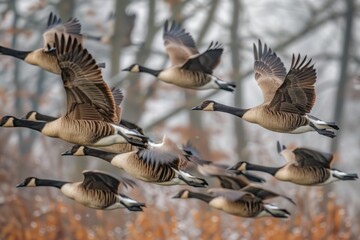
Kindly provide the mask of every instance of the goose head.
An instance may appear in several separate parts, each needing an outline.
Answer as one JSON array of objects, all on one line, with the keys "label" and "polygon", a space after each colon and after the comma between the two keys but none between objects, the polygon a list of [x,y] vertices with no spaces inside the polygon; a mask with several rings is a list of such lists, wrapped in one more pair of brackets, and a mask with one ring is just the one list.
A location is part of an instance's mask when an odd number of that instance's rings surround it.
[{"label": "goose head", "polygon": [[69,156],[67,155],[76,156],[84,156],[86,155],[84,151],[84,148],[86,147],[79,145],[75,145],[70,149],[61,154],[63,156]]},{"label": "goose head", "polygon": [[233,166],[227,169],[230,171],[236,172],[239,171],[246,171],[247,163],[248,162],[242,161],[241,161],[237,163]]},{"label": "goose head", "polygon": [[190,194],[189,190],[182,190],[174,196],[171,198],[180,198],[185,199],[189,198],[189,192]]},{"label": "goose head", "polygon": [[35,177],[29,177],[27,178],[22,182],[16,185],[17,189],[19,187],[34,187],[38,186],[36,184],[37,178]]},{"label": "goose head", "polygon": [[128,71],[134,73],[138,73],[140,72],[140,68],[139,64],[132,64],[132,65],[126,68],[122,69],[122,71]]},{"label": "goose head", "polygon": [[14,127],[14,120],[15,118],[11,116],[3,116],[5,117],[1,118],[0,123],[0,127]]},{"label": "goose head", "polygon": [[215,111],[215,110],[217,103],[214,101],[210,100],[206,100],[201,103],[201,104],[197,106],[192,108],[192,110],[196,110],[209,111]]}]

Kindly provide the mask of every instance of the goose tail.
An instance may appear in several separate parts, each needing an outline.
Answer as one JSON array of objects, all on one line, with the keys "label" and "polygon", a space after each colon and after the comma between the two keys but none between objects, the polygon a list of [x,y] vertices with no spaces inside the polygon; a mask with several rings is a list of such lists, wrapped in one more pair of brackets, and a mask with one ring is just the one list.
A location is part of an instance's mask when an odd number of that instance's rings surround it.
[{"label": "goose tail", "polygon": [[309,120],[309,126],[311,127],[320,134],[331,138],[333,138],[337,135],[331,130],[339,130],[339,129],[338,125],[334,122],[326,122],[319,119],[313,116],[309,115],[307,115],[307,117]]},{"label": "goose tail", "polygon": [[354,173],[347,173],[337,170],[333,170],[332,173],[334,177],[340,179],[338,180],[343,180],[345,181],[350,180],[354,180],[358,179],[358,174]]},{"label": "goose tail", "polygon": [[273,217],[280,218],[288,218],[291,214],[286,209],[282,209],[276,206],[269,204],[264,204],[265,211]]},{"label": "goose tail", "polygon": [[188,173],[184,172],[180,170],[172,169],[178,174],[178,178],[184,182],[188,185],[194,187],[199,187],[204,188],[208,186],[208,184],[205,179],[196,177]]},{"label": "goose tail", "polygon": [[215,82],[219,87],[221,89],[226,91],[233,92],[235,90],[236,86],[237,85],[233,82],[227,82],[220,80],[215,80]]},{"label": "goose tail", "polygon": [[126,196],[122,194],[119,194],[119,200],[122,205],[130,211],[143,211],[142,207],[146,207],[145,203],[137,202],[137,201]]}]

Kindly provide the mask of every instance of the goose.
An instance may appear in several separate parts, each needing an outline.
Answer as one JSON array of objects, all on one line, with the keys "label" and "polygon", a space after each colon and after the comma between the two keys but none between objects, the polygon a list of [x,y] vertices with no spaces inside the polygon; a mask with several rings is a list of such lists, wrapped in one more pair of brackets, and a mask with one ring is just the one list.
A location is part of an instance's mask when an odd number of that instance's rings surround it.
[{"label": "goose", "polygon": [[219,180],[221,188],[227,189],[238,190],[251,193],[258,197],[263,199],[267,198],[266,199],[279,196],[284,198],[289,201],[295,205],[295,202],[290,198],[284,195],[279,194],[266,189],[258,184],[265,182],[265,179],[259,177],[248,173],[243,171],[238,171],[237,176],[227,170],[229,167],[226,165],[221,165],[218,167],[214,164],[209,161],[203,160],[202,159],[200,163],[198,159],[196,162],[197,168],[202,175],[211,177],[216,178]]},{"label": "goose", "polygon": [[231,174],[227,170],[230,166],[226,164],[215,163],[211,161],[203,159],[198,151],[190,141],[186,142],[188,143],[182,145],[182,150],[191,157],[193,162],[195,162],[196,167],[199,173],[204,176],[212,177],[216,178],[220,181],[221,187],[225,188],[234,189],[240,189],[246,186],[251,182],[255,182],[260,183],[265,182],[265,179],[252,174],[238,171],[237,175]]},{"label": "goose", "polygon": [[[54,51],[55,46],[54,33],[63,34],[67,37],[67,36],[71,36],[72,38],[76,38],[79,43],[82,43],[81,26],[79,20],[75,18],[71,18],[66,23],[62,23],[61,19],[51,12],[48,19],[47,30],[43,34],[44,47],[31,51],[20,51],[13,49],[0,46],[0,54],[12,56],[22,60],[29,64],[38,66],[43,69],[52,73],[56,74],[60,74],[61,70],[58,64]],[[105,67],[105,64],[100,64],[99,67]]]},{"label": "goose", "polygon": [[278,152],[288,161],[285,165],[278,167],[270,167],[253,164],[247,162],[241,161],[229,169],[235,172],[249,170],[265,172],[270,174],[280,181],[288,181],[299,185],[316,186],[328,184],[336,181],[355,180],[359,177],[356,173],[351,173],[349,174],[330,167],[333,160],[333,155],[306,148],[297,148],[293,150],[286,149],[286,146],[281,147],[278,141]]},{"label": "goose", "polygon": [[142,72],[148,73],[153,75],[162,81],[171,84],[184,88],[199,90],[212,89],[221,89],[227,91],[233,92],[236,86],[234,82],[226,82],[213,75],[213,71],[220,62],[220,60],[223,50],[221,44],[212,42],[209,47],[205,52],[200,54],[197,49],[194,41],[191,35],[174,22],[170,24],[167,20],[164,25],[164,29],[163,38],[165,47],[170,59],[172,66],[166,69],[159,70],[155,70],[147,68],[138,64],[134,64],[122,70],[135,73]]},{"label": "goose", "polygon": [[32,121],[18,118],[11,116],[5,116],[0,119],[0,127],[26,127],[38,131],[47,136],[52,137],[59,138],[71,143],[89,146],[106,146],[118,143],[128,143],[144,147],[149,139],[145,136],[118,124],[119,120],[119,108],[116,104],[114,97],[109,88],[102,78],[101,72],[91,54],[78,43],[76,38],[68,37],[65,41],[65,37],[62,33],[60,39],[55,32],[55,42],[57,59],[62,71],[61,75],[67,97],[67,113],[63,116],[53,121],[48,122],[40,121]]},{"label": "goose", "polygon": [[269,130],[277,132],[296,134],[312,131],[316,131],[320,134],[332,138],[336,136],[332,130],[339,130],[339,127],[333,122],[325,122],[309,114],[315,102],[316,94],[315,96],[314,84],[316,80],[316,71],[311,63],[311,59],[306,61],[307,57],[301,58],[300,53],[296,58],[293,54],[290,70],[287,74],[284,65],[280,59],[265,43],[264,49],[259,39],[258,49],[254,43],[254,55],[255,61],[254,65],[255,73],[255,78],[263,94],[264,102],[256,107],[245,109],[228,106],[221,104],[211,100],[206,100],[191,110],[218,111],[228,113],[241,118],[246,121],[257,124]]},{"label": "goose", "polygon": [[[131,37],[133,31],[135,26],[136,16],[135,12],[129,11],[124,11],[120,14],[122,14],[122,20],[125,21],[125,24],[120,24],[124,27],[122,29],[118,29],[121,31],[122,35],[122,40],[120,46],[123,47],[127,47],[133,45],[143,45],[141,44],[136,44],[132,42]],[[103,35],[101,36],[97,36],[89,34],[83,34],[84,38],[100,42],[104,44],[111,44],[111,41],[114,35],[115,29],[115,14],[113,13],[112,12],[108,18],[106,30],[108,31]]]},{"label": "goose", "polygon": [[187,190],[182,190],[172,198],[180,198],[182,199],[195,198],[203,201],[213,208],[220,210],[232,215],[249,218],[254,218],[270,216],[270,217],[283,218],[287,218],[291,215],[286,209],[282,209],[274,205],[267,203],[263,202],[262,198],[257,197],[251,193],[247,192],[226,189],[213,188],[209,189],[207,193],[194,192]]},{"label": "goose", "polygon": [[163,142],[152,147],[153,144],[149,141],[150,145],[148,149],[139,149],[135,151],[119,154],[112,153],[97,149],[76,145],[71,149],[61,154],[64,156],[70,155],[77,156],[92,156],[100,158],[108,162],[114,166],[122,169],[133,177],[143,181],[165,186],[182,184],[186,184],[195,187],[205,187],[208,185],[205,180],[194,176],[182,170],[190,159],[178,148],[174,142],[164,136]]},{"label": "goose", "polygon": [[84,177],[83,181],[79,182],[69,182],[47,179],[41,179],[34,177],[29,177],[15,187],[38,187],[45,186],[58,188],[66,196],[87,207],[96,209],[109,210],[120,208],[126,208],[131,211],[143,211],[144,204],[132,199],[125,195],[118,192],[118,187],[122,184],[126,187],[130,186],[131,188],[135,184],[132,180],[125,178],[116,178],[104,172],[96,170],[96,171],[86,170],[82,172]]},{"label": "goose", "polygon": [[[144,135],[143,129],[136,124],[132,122],[122,119],[121,118],[121,106],[120,106],[124,97],[123,93],[121,89],[114,88],[113,87],[111,91],[114,98],[115,103],[116,107],[116,111],[117,119],[115,118],[114,122],[116,123],[116,121],[120,120],[119,124],[133,130],[135,130],[139,133],[143,135]],[[47,122],[56,120],[59,117],[55,117],[43,114],[33,110],[27,113],[22,119],[34,121],[45,121]]]}]

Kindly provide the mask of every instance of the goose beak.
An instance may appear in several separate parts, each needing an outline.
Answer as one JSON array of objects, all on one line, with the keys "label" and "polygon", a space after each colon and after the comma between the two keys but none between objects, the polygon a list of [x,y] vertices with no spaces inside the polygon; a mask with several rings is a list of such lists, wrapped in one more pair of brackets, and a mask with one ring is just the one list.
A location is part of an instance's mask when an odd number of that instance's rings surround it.
[{"label": "goose beak", "polygon": [[72,149],[68,150],[61,154],[61,156],[68,156],[73,155],[71,151],[71,150]]},{"label": "goose beak", "polygon": [[16,188],[22,187],[26,187],[25,186],[24,182],[18,184],[17,183]]},{"label": "goose beak", "polygon": [[172,199],[176,199],[181,198],[181,197],[180,193],[177,194],[172,197]]},{"label": "goose beak", "polygon": [[201,110],[203,109],[199,106],[195,106],[197,107],[194,107],[190,110]]},{"label": "goose beak", "polygon": [[128,67],[121,70],[122,71],[131,71],[131,67]]}]

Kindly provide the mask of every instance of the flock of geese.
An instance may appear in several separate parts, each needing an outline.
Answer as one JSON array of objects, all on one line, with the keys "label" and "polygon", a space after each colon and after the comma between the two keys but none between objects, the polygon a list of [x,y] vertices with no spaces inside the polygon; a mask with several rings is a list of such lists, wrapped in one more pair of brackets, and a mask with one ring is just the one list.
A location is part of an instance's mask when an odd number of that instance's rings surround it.
[{"label": "flock of geese", "polygon": [[[286,219],[290,214],[286,209],[268,203],[268,199],[282,197],[295,204],[291,198],[266,189],[261,184],[264,179],[247,171],[260,171],[273,175],[276,179],[301,185],[314,186],[341,180],[354,180],[358,178],[357,173],[350,174],[331,168],[333,155],[306,148],[298,148],[291,150],[278,143],[278,152],[287,160],[287,164],[279,167],[269,167],[241,161],[233,166],[214,163],[202,158],[194,146],[188,143],[180,147],[169,138],[164,136],[162,143],[156,143],[146,136],[141,127],[122,118],[121,103],[124,97],[122,90],[115,88],[111,89],[103,79],[101,69],[105,65],[96,61],[86,48],[82,45],[83,37],[78,19],[73,18],[64,23],[55,15],[50,13],[47,29],[43,35],[44,43],[42,48],[31,51],[20,51],[0,46],[0,53],[15,57],[45,70],[61,76],[67,99],[66,113],[59,117],[48,116],[32,110],[21,118],[6,115],[0,119],[0,126],[9,128],[18,127],[30,128],[47,136],[64,140],[75,145],[61,155],[82,156],[91,156],[101,159],[126,172],[133,178],[152,184],[167,186],[176,185],[185,185],[202,188],[209,187],[205,178],[217,178],[221,188],[210,187],[208,191],[192,191],[185,189],[177,193],[173,198],[194,198],[204,201],[210,206],[236,216],[247,217],[259,217],[268,216]],[[261,105],[246,109],[227,106],[208,99],[192,109],[194,110],[226,112],[273,131],[294,134],[315,131],[327,137],[335,137],[335,131],[340,128],[333,122],[325,122],[309,114],[315,102],[315,92],[316,72],[310,60],[305,57],[293,56],[290,70],[286,71],[283,63],[273,50],[259,40],[257,45],[253,45],[255,78],[263,93],[264,101]],[[191,35],[174,22],[165,21],[163,39],[172,66],[166,69],[154,70],[135,63],[123,71],[150,73],[163,82],[185,88],[198,90],[209,89],[218,89],[233,92],[236,86],[234,83],[225,81],[214,75],[213,71],[219,63],[224,49],[219,42],[213,42],[202,54],[198,51]],[[83,181],[71,182],[31,177],[25,179],[16,187],[36,187],[43,186],[56,187],[66,196],[90,208],[105,209],[126,208],[131,211],[143,211],[145,204],[118,192],[119,186],[134,187],[135,181],[124,177],[116,177],[98,170],[84,170]],[[190,173],[194,166],[198,173]]]}]

